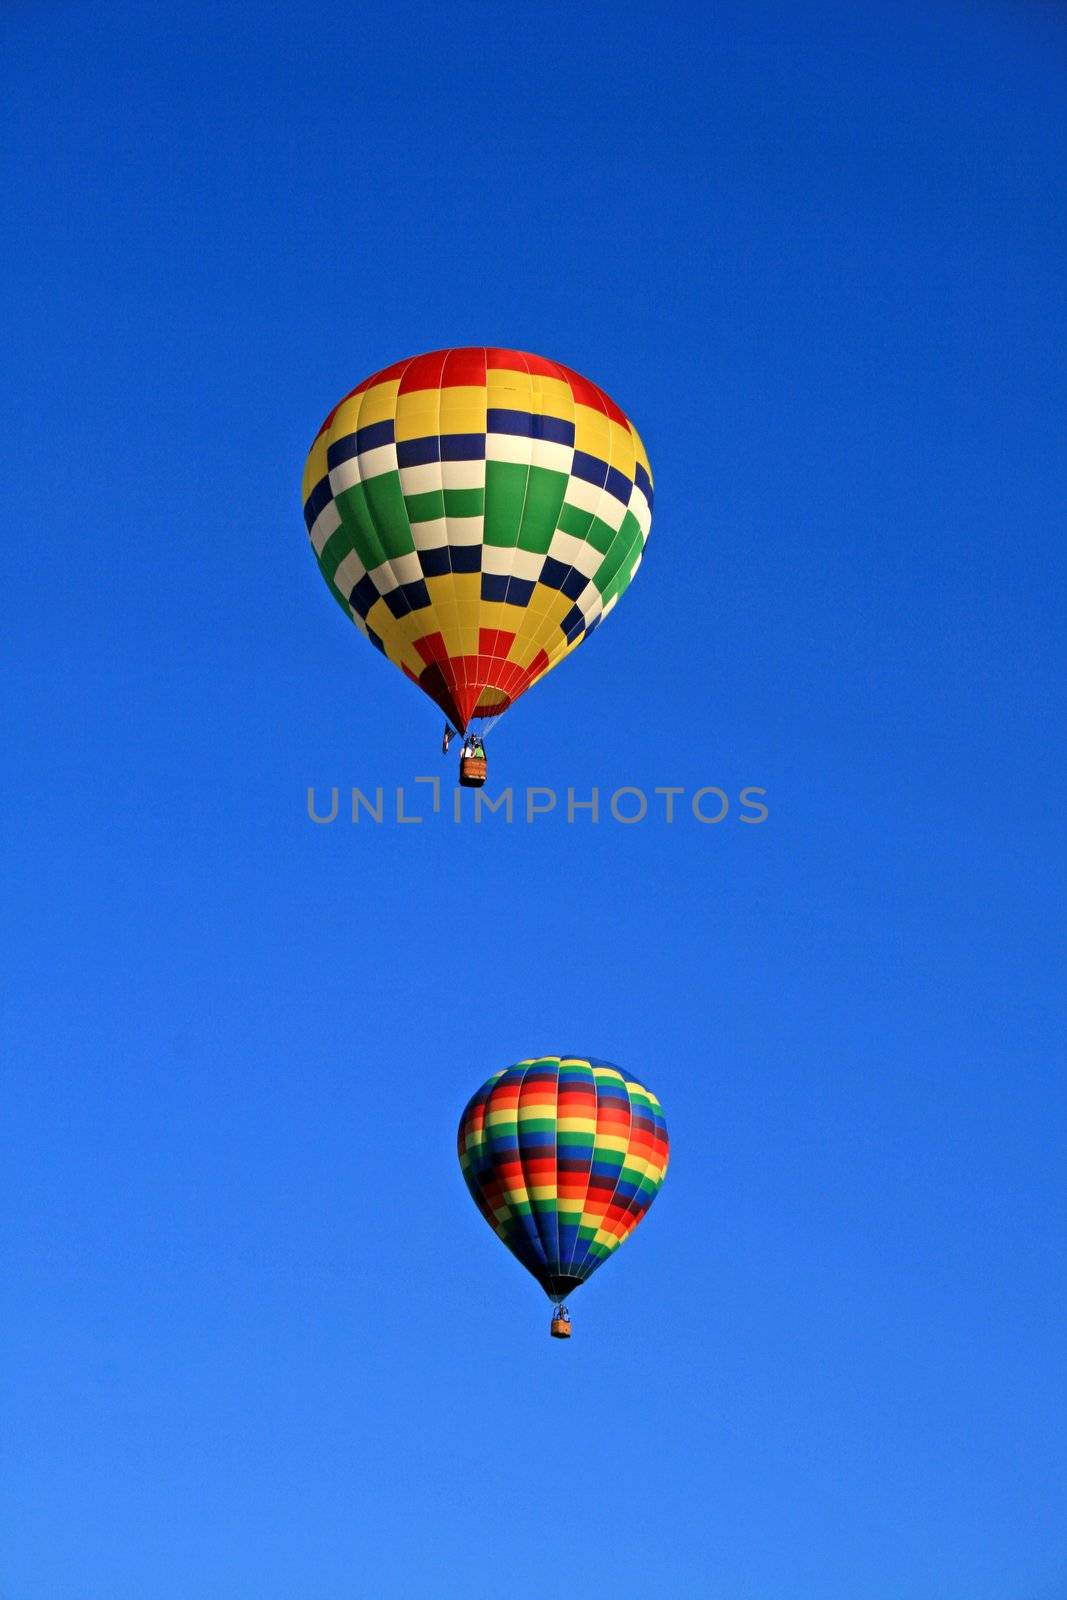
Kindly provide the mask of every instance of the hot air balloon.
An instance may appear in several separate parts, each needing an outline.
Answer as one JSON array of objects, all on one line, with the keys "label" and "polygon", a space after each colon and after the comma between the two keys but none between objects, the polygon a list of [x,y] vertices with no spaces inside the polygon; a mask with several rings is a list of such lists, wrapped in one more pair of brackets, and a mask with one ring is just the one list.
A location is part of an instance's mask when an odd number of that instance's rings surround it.
[{"label": "hot air balloon", "polygon": [[540,1283],[554,1306],[550,1329],[553,1337],[568,1338],[572,1328],[564,1299],[588,1279],[637,1226],[661,1187],[669,1160],[667,1129],[659,1102],[649,1090],[615,1066],[595,1058],[565,1055],[531,1058],[494,1073],[471,1098],[459,1122],[458,1149],[462,1174],[480,1211],[509,1249]]},{"label": "hot air balloon", "polygon": [[326,418],[308,455],[303,482],[304,515],[318,563],[332,594],[363,634],[433,700],[447,718],[444,748],[454,733],[464,736],[461,782],[484,783],[484,746],[472,747],[472,724],[479,723],[478,738],[524,692],[590,635],[613,608],[637,570],[651,521],[652,480],[642,441],[623,412],[601,389],[565,366],[528,353],[496,348],[455,348],[422,355],[389,366],[358,385]]}]

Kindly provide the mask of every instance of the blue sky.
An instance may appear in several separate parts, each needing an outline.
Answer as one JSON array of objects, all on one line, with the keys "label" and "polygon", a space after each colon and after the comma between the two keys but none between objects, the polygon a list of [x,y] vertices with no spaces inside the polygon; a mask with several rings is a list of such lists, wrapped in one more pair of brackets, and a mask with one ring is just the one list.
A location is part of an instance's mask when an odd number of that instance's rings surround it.
[{"label": "blue sky", "polygon": [[[0,280],[12,319],[4,384],[6,579],[5,951],[0,1594],[10,1600],[350,1600],[355,1597],[700,1595],[731,1600],[1052,1600],[1067,1595],[1064,1344],[1062,675],[1063,505],[1064,13],[1039,3],[404,8],[114,5],[10,7],[0,115],[13,169]],[[298,501],[302,458],[326,409],[367,372],[421,349],[469,342],[529,347],[589,373],[635,418],[657,473],[656,515],[643,569],[607,626],[512,712],[492,736],[492,785],[765,787],[766,824],[534,822],[311,825],[304,795],[441,774],[438,714],[343,622],[308,552]],[[547,1303],[474,1212],[454,1162],[458,1112],[489,1071],[531,1053],[564,1049],[618,1060],[657,1090],[673,1137],[668,1183],[633,1240],[575,1300],[571,1346],[548,1341]]]}]

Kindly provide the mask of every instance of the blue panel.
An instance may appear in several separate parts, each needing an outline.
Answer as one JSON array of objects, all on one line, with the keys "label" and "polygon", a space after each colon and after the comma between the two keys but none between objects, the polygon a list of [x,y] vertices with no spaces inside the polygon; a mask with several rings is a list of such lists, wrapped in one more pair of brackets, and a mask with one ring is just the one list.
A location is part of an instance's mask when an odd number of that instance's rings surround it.
[{"label": "blue panel", "polygon": [[573,569],[568,565],[550,556],[546,556],[540,576],[540,580],[544,585],[557,591],[562,590],[566,579]]},{"label": "blue panel", "polygon": [[353,589],[349,597],[349,604],[354,609],[361,619],[365,620],[369,611],[379,596],[375,583],[368,573],[364,575]]},{"label": "blue panel", "polygon": [[448,547],[451,560],[451,571],[457,573],[467,573],[480,571],[481,565],[481,554],[482,548],[480,544],[453,544]]},{"label": "blue panel", "polygon": [[575,604],[563,620],[560,626],[568,642],[573,643],[575,639],[581,635],[585,628],[584,617],[580,609]]},{"label": "blue panel", "polygon": [[576,450],[574,454],[572,469],[572,474],[599,487],[603,487],[605,483],[609,469],[606,463],[584,452]]},{"label": "blue panel", "polygon": [[386,593],[382,597],[394,618],[399,619],[411,612],[412,608],[406,594],[406,586],[401,586]]},{"label": "blue panel", "polygon": [[440,460],[440,441],[437,436],[399,441],[396,447],[398,465],[400,468],[427,464]]},{"label": "blue panel", "polygon": [[632,482],[622,472],[615,468],[609,466],[605,486],[608,493],[625,505],[629,504],[632,487]]},{"label": "blue panel", "polygon": [[484,460],[486,455],[486,437],[484,433],[476,434],[454,434],[442,436],[440,440],[441,452],[441,460],[448,461]]},{"label": "blue panel", "polygon": [[642,464],[638,462],[635,466],[634,480],[637,486],[642,491],[651,509],[653,494],[651,482],[648,474]]},{"label": "blue panel", "polygon": [[333,498],[333,491],[328,476],[321,479],[312,490],[305,505],[304,511],[305,519],[309,532],[322,510]]},{"label": "blue panel", "polygon": [[391,444],[395,442],[395,422],[390,418],[359,428],[356,434],[357,448],[360,453]]},{"label": "blue panel", "polygon": [[573,446],[575,435],[574,424],[555,417],[530,414],[524,411],[499,408],[490,408],[487,413],[487,431],[544,440],[569,446]]},{"label": "blue panel", "polygon": [[451,571],[450,560],[450,552],[447,544],[423,550],[418,552],[421,569],[425,577],[433,577],[445,575]]},{"label": "blue panel", "polygon": [[327,455],[327,463],[328,469],[332,470],[343,462],[353,458],[359,453],[358,437],[356,433],[351,433],[335,440],[328,446]]}]

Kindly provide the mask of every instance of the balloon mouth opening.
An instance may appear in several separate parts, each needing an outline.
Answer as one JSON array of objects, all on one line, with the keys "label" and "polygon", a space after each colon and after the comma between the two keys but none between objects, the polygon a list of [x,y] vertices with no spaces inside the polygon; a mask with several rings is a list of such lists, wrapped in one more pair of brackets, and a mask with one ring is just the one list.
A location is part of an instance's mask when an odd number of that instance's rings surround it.
[{"label": "balloon mouth opening", "polygon": [[560,1304],[583,1283],[583,1279],[569,1275],[546,1275],[541,1281],[546,1293],[554,1304]]}]

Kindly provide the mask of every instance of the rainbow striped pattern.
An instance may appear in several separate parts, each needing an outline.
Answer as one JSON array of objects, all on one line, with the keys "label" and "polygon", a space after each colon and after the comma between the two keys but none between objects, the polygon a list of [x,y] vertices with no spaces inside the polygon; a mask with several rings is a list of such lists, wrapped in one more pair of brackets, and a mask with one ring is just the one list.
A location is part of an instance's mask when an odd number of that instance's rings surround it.
[{"label": "rainbow striped pattern", "polygon": [[586,638],[611,611],[639,565],[652,518],[652,479],[643,444],[626,416],[602,390],[564,366],[528,353],[495,348],[458,348],[418,356],[386,368],[359,384],[326,418],[307,458],[303,486],[304,516],[320,569],[337,601],[367,637],[429,695],[461,733],[473,719],[495,717]]},{"label": "rainbow striped pattern", "polygon": [[461,1118],[458,1136],[459,1159],[466,1183],[482,1214],[521,1263],[532,1273],[553,1301],[559,1301],[585,1281],[634,1230],[662,1185],[669,1159],[668,1135],[660,1104],[649,1090],[608,1062],[577,1056],[548,1056],[520,1062],[494,1074],[472,1097]]}]

